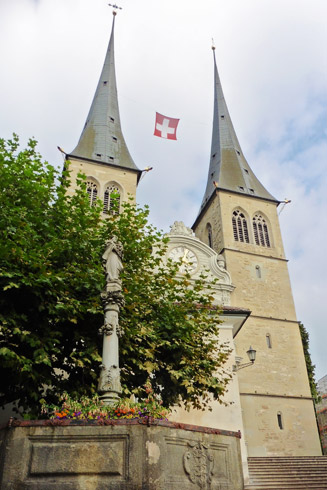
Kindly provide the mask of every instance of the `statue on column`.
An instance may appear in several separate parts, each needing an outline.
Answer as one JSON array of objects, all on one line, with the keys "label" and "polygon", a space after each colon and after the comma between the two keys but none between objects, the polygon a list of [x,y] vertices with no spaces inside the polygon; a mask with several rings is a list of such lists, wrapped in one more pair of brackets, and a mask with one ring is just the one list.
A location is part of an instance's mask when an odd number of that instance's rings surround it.
[{"label": "statue on column", "polygon": [[122,294],[122,286],[120,276],[123,269],[122,259],[123,255],[123,247],[116,236],[114,236],[106,242],[106,248],[102,258],[103,267],[105,271],[106,279],[106,284],[105,289],[101,294],[104,310],[104,325],[99,329],[99,333],[103,336],[103,344],[102,363],[98,388],[101,395],[100,398],[108,405],[116,403],[121,393],[119,359],[119,337],[123,334],[119,324],[119,315],[120,307],[124,305],[124,298]]},{"label": "statue on column", "polygon": [[113,238],[106,242],[106,250],[102,256],[103,262],[103,266],[105,270],[106,274],[106,278],[107,290],[111,283],[121,283],[120,278],[120,274],[123,269],[122,259],[123,253],[123,247],[121,243],[116,236],[111,237]]}]

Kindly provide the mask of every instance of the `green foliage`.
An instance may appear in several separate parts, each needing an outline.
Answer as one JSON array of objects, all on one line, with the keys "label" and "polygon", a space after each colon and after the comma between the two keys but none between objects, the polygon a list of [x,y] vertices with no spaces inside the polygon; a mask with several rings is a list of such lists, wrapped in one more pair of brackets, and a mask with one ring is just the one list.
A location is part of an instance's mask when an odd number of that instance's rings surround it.
[{"label": "green foliage", "polygon": [[143,390],[145,397],[144,401],[139,402],[128,399],[121,399],[113,406],[105,406],[97,394],[91,398],[84,396],[80,400],[72,399],[69,394],[65,393],[60,397],[60,404],[48,406],[44,400],[42,400],[42,414],[52,419],[67,420],[97,420],[142,418],[149,417],[156,419],[168,419],[169,411],[162,406],[162,401],[159,396],[154,394],[150,382],[145,385]]},{"label": "green foliage", "polygon": [[37,415],[40,409],[39,399],[46,399],[47,403],[57,403],[59,393],[67,392],[74,398],[96,394],[102,339],[96,334],[103,321],[100,293],[104,286],[104,274],[101,262],[106,240],[115,233],[124,245],[124,269],[122,277],[126,303],[120,314],[120,322],[125,332],[120,343],[120,361],[124,395],[136,394],[141,400],[144,395],[141,388],[150,375],[155,394],[160,394],[165,406],[184,401],[187,405],[202,408],[223,395],[230,376],[223,371],[223,366],[229,354],[228,348],[218,344],[218,312],[211,307],[212,297],[205,292],[203,279],[193,282],[186,274],[183,279],[177,277],[178,265],[169,261],[165,266],[162,261],[168,241],[147,221],[148,209],[143,210],[132,204],[126,204],[121,214],[108,215],[102,220],[101,203],[90,207],[85,184],[85,176],[79,175],[74,194],[70,195],[69,167],[62,176],[37,153],[35,140],[30,140],[25,150],[19,151],[19,138],[15,135],[8,141],[0,140],[0,370],[0,405],[16,400],[22,409],[29,409],[31,416]]},{"label": "green foliage", "polygon": [[315,366],[312,362],[311,357],[309,350],[309,335],[303,324],[299,321],[299,326],[305,358],[307,371],[308,375],[311,393],[313,399],[317,404],[321,398],[317,390],[317,385],[315,379]]}]

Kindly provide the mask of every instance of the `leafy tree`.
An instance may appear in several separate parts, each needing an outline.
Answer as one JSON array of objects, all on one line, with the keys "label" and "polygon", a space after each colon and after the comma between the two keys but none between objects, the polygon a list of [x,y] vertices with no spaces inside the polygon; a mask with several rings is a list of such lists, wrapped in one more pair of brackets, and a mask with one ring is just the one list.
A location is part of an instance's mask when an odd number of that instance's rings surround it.
[{"label": "leafy tree", "polygon": [[42,160],[36,149],[36,140],[30,140],[26,149],[20,151],[18,138],[15,134],[10,141],[0,140],[0,371],[0,405],[16,400],[19,406],[36,416],[39,412],[39,400],[45,398],[48,403],[57,402],[59,392],[67,391],[72,396],[92,395],[96,392],[101,360],[100,356],[102,340],[96,333],[104,321],[100,293],[104,286],[104,276],[101,260],[107,238],[115,233],[124,245],[124,270],[122,276],[126,305],[121,309],[120,322],[125,332],[120,343],[121,374],[125,395],[133,392],[141,396],[140,388],[150,375],[155,394],[160,393],[166,406],[183,401],[186,405],[201,408],[210,405],[212,398],[220,401],[230,377],[224,370],[223,366],[229,354],[228,347],[218,343],[219,312],[212,306],[212,298],[205,287],[204,278],[191,283],[189,275],[179,279],[177,274],[178,264],[162,262],[168,241],[159,231],[148,223],[148,208],[143,210],[132,204],[126,204],[121,214],[113,214],[102,220],[101,203],[90,206],[83,174],[78,177],[76,192],[70,196],[69,165],[62,175],[52,166]]},{"label": "leafy tree", "polygon": [[317,389],[317,385],[315,379],[315,366],[312,362],[311,357],[309,350],[309,333],[301,322],[299,322],[299,327],[303,348],[305,357],[306,365],[309,381],[311,393],[313,399],[316,403],[320,401],[320,396]]}]

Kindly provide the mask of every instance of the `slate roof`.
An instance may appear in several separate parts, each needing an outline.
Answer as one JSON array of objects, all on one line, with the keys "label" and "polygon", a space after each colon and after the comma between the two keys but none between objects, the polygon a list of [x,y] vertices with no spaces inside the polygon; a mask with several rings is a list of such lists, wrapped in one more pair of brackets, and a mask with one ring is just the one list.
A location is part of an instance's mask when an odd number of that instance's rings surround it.
[{"label": "slate roof", "polygon": [[210,161],[207,184],[199,214],[200,215],[217,189],[235,192],[244,195],[249,195],[278,203],[279,201],[270,194],[260,182],[255,175],[249,165],[243,153],[234,129],[227,106],[223,92],[217,68],[215,51],[213,47],[214,61],[214,107],[213,122],[212,139]]},{"label": "slate roof", "polygon": [[139,171],[132,158],[129,152],[122,133],[119,111],[115,70],[114,49],[114,41],[115,11],[114,14],[111,35],[105,58],[104,64],[90,110],[77,146],[71,153],[72,156],[85,158],[90,160]]}]

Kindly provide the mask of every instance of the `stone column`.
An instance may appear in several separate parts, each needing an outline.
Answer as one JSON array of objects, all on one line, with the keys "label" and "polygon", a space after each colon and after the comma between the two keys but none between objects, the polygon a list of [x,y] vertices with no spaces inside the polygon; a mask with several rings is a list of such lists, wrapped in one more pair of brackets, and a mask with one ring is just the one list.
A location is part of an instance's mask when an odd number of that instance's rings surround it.
[{"label": "stone column", "polygon": [[119,337],[123,334],[119,325],[119,314],[120,308],[124,303],[121,282],[119,275],[123,268],[121,260],[123,252],[122,246],[115,236],[107,242],[107,247],[103,257],[103,263],[106,273],[106,285],[105,289],[101,294],[104,311],[104,325],[99,329],[99,333],[103,336],[103,343],[102,362],[98,390],[101,398],[106,405],[113,405],[118,401],[121,391],[119,361]]}]

